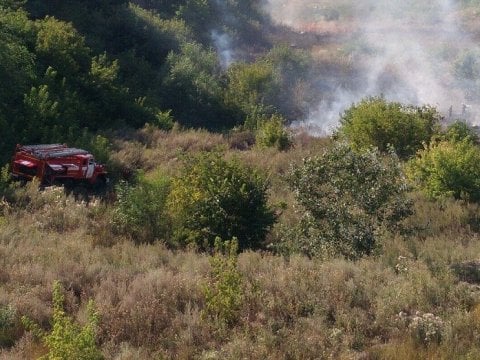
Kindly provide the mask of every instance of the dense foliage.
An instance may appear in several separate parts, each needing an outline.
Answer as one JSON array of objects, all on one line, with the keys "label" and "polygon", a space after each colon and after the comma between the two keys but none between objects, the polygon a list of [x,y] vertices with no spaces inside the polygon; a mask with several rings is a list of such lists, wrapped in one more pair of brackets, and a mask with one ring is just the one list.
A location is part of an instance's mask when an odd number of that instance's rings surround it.
[{"label": "dense foliage", "polygon": [[292,146],[292,142],[291,137],[288,131],[284,125],[284,121],[281,117],[273,115],[270,119],[265,120],[261,122],[258,126],[256,134],[256,142],[258,146],[263,147],[275,147],[280,150],[288,150]]},{"label": "dense foliage", "polygon": [[408,171],[410,179],[415,183],[430,196],[434,198],[454,196],[454,198],[475,201],[480,201],[480,148],[467,138],[460,141],[442,141],[431,145],[419,151],[416,158],[410,161]]},{"label": "dense foliage", "polygon": [[454,142],[466,140],[477,144],[480,142],[479,137],[477,130],[465,121],[458,120],[453,123],[447,126],[442,136],[443,139]]},{"label": "dense foliage", "polygon": [[377,244],[377,238],[381,229],[394,230],[397,224],[411,213],[411,205],[406,197],[407,185],[400,165],[396,156],[392,154],[382,156],[375,149],[360,153],[353,151],[350,145],[339,143],[319,156],[305,159],[302,165],[294,168],[290,175],[290,184],[298,202],[306,212],[297,231],[297,236],[290,234],[286,236],[294,236],[293,246],[310,255],[322,255],[322,252],[336,252],[351,258],[371,253]]},{"label": "dense foliage", "polygon": [[215,238],[219,237],[225,239],[236,237],[240,249],[255,248],[261,247],[267,233],[275,221],[275,214],[268,204],[267,199],[268,182],[264,177],[252,168],[245,166],[234,160],[228,161],[223,160],[218,154],[205,154],[189,159],[180,173],[172,182],[172,190],[169,196],[169,207],[173,218],[174,236],[180,244],[195,244],[199,247],[206,249],[213,248]]},{"label": "dense foliage", "polygon": [[339,134],[344,136],[357,149],[364,149],[374,146],[384,153],[392,146],[399,157],[406,158],[415,154],[418,149],[422,148],[424,142],[429,142],[431,138],[438,130],[439,121],[441,117],[435,108],[427,106],[419,107],[406,105],[396,102],[389,102],[383,98],[376,97],[365,99],[347,109],[340,118]]}]

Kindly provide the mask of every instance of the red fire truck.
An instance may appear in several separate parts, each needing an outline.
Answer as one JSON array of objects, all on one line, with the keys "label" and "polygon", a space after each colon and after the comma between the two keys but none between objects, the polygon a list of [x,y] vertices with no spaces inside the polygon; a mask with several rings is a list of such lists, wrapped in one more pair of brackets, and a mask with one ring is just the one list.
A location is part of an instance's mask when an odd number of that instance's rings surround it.
[{"label": "red fire truck", "polygon": [[61,184],[74,186],[83,185],[104,186],[107,181],[107,174],[103,165],[96,163],[92,154],[85,150],[81,149],[68,147],[66,144],[43,144],[39,145],[17,145],[16,150],[11,162],[11,173],[13,177],[22,180],[30,180],[36,177],[40,180],[43,185]]}]

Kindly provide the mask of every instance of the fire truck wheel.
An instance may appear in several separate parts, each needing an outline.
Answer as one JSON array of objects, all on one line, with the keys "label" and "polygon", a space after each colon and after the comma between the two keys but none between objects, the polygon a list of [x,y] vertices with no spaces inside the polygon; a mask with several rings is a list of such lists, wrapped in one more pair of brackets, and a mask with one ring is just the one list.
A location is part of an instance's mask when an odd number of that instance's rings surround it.
[{"label": "fire truck wheel", "polygon": [[93,189],[96,194],[104,194],[107,190],[107,185],[108,181],[107,180],[104,176],[99,176],[101,177],[98,177],[93,185]]},{"label": "fire truck wheel", "polygon": [[76,201],[83,201],[87,202],[89,201],[89,197],[87,188],[86,187],[81,185],[76,185],[78,186],[75,186],[72,192]]}]

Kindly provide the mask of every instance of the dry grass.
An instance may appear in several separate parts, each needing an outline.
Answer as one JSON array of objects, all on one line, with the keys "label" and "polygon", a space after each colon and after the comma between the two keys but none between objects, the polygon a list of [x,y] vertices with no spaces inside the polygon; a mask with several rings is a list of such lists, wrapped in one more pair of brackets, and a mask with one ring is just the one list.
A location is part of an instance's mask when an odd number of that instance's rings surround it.
[{"label": "dry grass", "polygon": [[[17,325],[5,329],[16,345],[1,350],[0,359],[34,359],[45,352],[44,348],[18,325],[18,317],[27,315],[47,329],[51,315],[51,288],[54,280],[59,279],[66,289],[66,311],[81,323],[85,317],[85,303],[90,298],[94,299],[101,317],[98,340],[106,359],[148,359],[152,358],[183,359],[299,359],[322,358],[347,359],[373,359],[474,358],[479,354],[480,314],[480,292],[477,286],[461,282],[451,270],[451,265],[461,261],[478,259],[480,252],[478,237],[478,206],[456,201],[432,202],[414,193],[416,214],[404,224],[412,231],[405,236],[385,236],[379,254],[355,262],[338,259],[322,261],[294,255],[288,258],[260,252],[246,252],[239,255],[238,266],[243,278],[244,294],[238,323],[226,329],[218,329],[201,315],[204,305],[202,286],[208,284],[211,270],[208,255],[189,251],[173,252],[160,243],[138,246],[112,234],[111,205],[97,203],[81,204],[54,189],[40,193],[33,185],[22,190],[20,207],[5,210],[0,222],[0,307],[8,305],[16,310]],[[286,201],[289,206],[280,221],[283,225],[296,220],[292,209],[293,198],[283,179],[290,165],[322,150],[327,142],[304,135],[297,137],[295,148],[288,152],[252,148],[244,151],[229,149],[223,137],[200,132],[154,134],[146,145],[152,154],[140,152],[139,167],[149,163],[153,172],[171,165],[170,173],[174,173],[178,165],[172,153],[179,147],[192,153],[224,146],[226,157],[235,157],[264,171],[272,182],[272,202]],[[443,320],[444,334],[440,343],[426,345],[415,342],[409,322],[416,312],[432,313]],[[138,146],[130,141],[119,145],[118,159],[125,161],[127,153]]]},{"label": "dry grass", "polygon": [[193,130],[166,132],[147,125],[132,136],[133,140],[123,141],[116,141],[115,146],[117,149],[113,156],[113,161],[121,165],[121,167],[130,171],[141,169],[147,172],[154,169],[161,168],[168,174],[173,174],[178,167],[181,157],[185,154],[191,154],[203,151],[212,151],[216,149],[225,149],[229,146],[226,140],[221,134],[213,134],[204,130]]}]

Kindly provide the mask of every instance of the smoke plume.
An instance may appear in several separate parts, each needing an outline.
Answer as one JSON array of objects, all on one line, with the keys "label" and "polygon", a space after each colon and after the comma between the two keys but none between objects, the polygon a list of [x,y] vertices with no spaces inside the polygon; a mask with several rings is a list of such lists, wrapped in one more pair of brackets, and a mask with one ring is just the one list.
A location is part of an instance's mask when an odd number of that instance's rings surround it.
[{"label": "smoke plume", "polygon": [[[330,62],[343,63],[345,67],[326,74],[319,69],[318,103],[311,108],[306,124],[317,126],[320,132],[329,132],[338,124],[339,114],[354,103],[368,96],[383,96],[388,100],[417,105],[433,105],[450,118],[464,117],[475,123],[475,114],[478,107],[474,87],[468,75],[478,65],[475,57],[472,63],[465,63],[467,54],[478,51],[466,31],[461,30],[459,16],[460,11],[453,0],[416,1],[412,0],[320,0],[267,0],[266,8],[275,22],[292,27],[301,33],[315,33],[327,37],[329,41],[310,47],[314,56],[328,51],[334,57]],[[323,58],[318,61],[319,68],[325,65]]]},{"label": "smoke plume", "polygon": [[[211,38],[216,49],[220,62],[221,66],[225,69],[229,67],[233,63],[235,59],[235,53],[234,49],[233,40],[229,33],[225,31],[223,27],[214,29],[210,32]],[[224,0],[215,0],[216,10],[221,19],[220,23],[226,27],[234,25],[236,21],[230,14],[227,6]]]},{"label": "smoke plume", "polygon": [[221,32],[217,30],[211,30],[211,37],[216,49],[220,62],[221,66],[225,69],[229,67],[233,63],[234,59],[234,54],[231,37],[225,32]]}]

